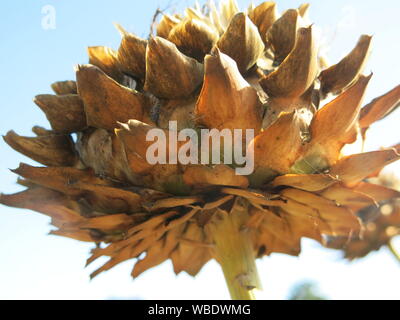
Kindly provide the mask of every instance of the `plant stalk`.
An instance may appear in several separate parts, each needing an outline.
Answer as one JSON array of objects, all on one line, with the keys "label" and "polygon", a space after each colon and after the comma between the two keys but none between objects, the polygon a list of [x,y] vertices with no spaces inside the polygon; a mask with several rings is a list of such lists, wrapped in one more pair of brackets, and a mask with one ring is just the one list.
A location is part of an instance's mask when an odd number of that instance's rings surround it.
[{"label": "plant stalk", "polygon": [[247,206],[244,206],[236,201],[234,207],[229,213],[225,211],[219,210],[216,214],[214,222],[211,226],[215,245],[214,250],[215,258],[222,268],[232,300],[255,300],[254,289],[261,289],[261,287],[255,261],[255,254],[251,238],[250,231],[244,226],[249,216],[247,210]]}]

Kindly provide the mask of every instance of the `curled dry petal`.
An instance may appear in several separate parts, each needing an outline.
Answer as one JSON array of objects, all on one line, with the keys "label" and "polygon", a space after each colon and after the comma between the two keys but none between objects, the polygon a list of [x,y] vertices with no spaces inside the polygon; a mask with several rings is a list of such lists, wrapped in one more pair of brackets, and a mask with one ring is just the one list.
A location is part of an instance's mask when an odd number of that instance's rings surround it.
[{"label": "curled dry petal", "polygon": [[342,185],[336,184],[322,191],[320,194],[325,198],[333,201],[339,205],[347,207],[354,211],[360,210],[366,207],[377,205],[376,199],[372,197],[367,193],[361,192],[351,188]]},{"label": "curled dry petal", "polygon": [[342,90],[351,85],[357,80],[363,69],[368,58],[370,50],[370,46],[372,37],[368,35],[362,35],[359,40],[355,48],[337,64],[332,66],[321,72],[319,78],[321,82],[321,88],[322,94],[326,95],[327,93],[331,92],[335,94],[340,93]]},{"label": "curled dry petal", "polygon": [[160,209],[166,209],[184,206],[194,205],[196,203],[201,202],[202,198],[198,196],[190,196],[188,197],[172,197],[158,200],[152,203],[148,203],[144,205],[145,209],[150,212],[156,211]]},{"label": "curled dry petal", "polygon": [[357,154],[345,157],[341,159],[331,168],[330,173],[335,176],[346,184],[352,185],[373,174],[380,170],[387,165],[399,159],[400,159],[400,154],[394,149],[386,149],[388,150],[383,150]]},{"label": "curled dry petal", "polygon": [[99,185],[88,183],[78,181],[78,182],[72,184],[72,187],[80,190],[88,205],[98,211],[110,214],[121,213],[128,213],[140,212],[141,208],[141,197],[134,192],[118,188],[103,185]]},{"label": "curled dry petal", "polygon": [[79,93],[84,103],[88,125],[93,127],[106,129],[110,131],[117,127],[117,121],[125,122],[131,119],[135,119],[142,120],[144,115],[145,110],[148,106],[148,100],[144,95],[121,85],[112,79],[95,66],[89,65],[85,65],[77,67],[77,80]]},{"label": "curled dry petal", "polygon": [[244,13],[239,13],[234,16],[225,32],[217,43],[217,47],[224,53],[236,61],[238,68],[241,73],[244,73],[252,67],[263,53],[265,46],[256,27]]},{"label": "curled dry petal", "polygon": [[78,222],[83,220],[82,216],[77,211],[67,208],[71,206],[72,202],[68,197],[61,193],[56,191],[38,186],[10,195],[0,194],[0,203],[8,206],[33,210],[40,212],[53,218],[51,223],[55,224],[59,221],[71,222]]},{"label": "curled dry petal", "polygon": [[272,183],[273,186],[288,186],[303,190],[308,191],[316,192],[327,188],[338,181],[330,175],[324,174],[289,174],[276,177]]},{"label": "curled dry petal", "polygon": [[137,220],[134,215],[120,214],[112,214],[114,215],[109,215],[97,217],[92,217],[87,219],[83,219],[82,221],[70,223],[66,223],[64,226],[69,229],[98,229],[103,232],[107,232],[127,230],[131,226],[138,221],[134,221]]},{"label": "curled dry petal", "polygon": [[298,203],[302,204],[316,211],[322,233],[330,235],[348,235],[352,233],[360,231],[361,227],[359,219],[348,209],[344,207],[337,206],[335,202],[324,198],[311,192],[289,188],[291,189],[286,189],[281,192],[283,196],[293,200]]},{"label": "curled dry petal", "polygon": [[139,259],[136,263],[133,269],[131,274],[133,278],[137,278],[141,274],[147,270],[162,263],[163,262],[168,259],[179,241],[180,234],[174,230],[171,230],[159,241],[154,245],[146,252],[146,255],[143,259]]},{"label": "curled dry petal", "polygon": [[400,105],[400,84],[390,91],[383,95],[374,99],[371,102],[361,109],[359,122],[361,128],[367,128],[373,123],[385,117]]},{"label": "curled dry petal", "polygon": [[59,95],[61,96],[44,94],[46,95],[39,95],[35,97],[34,101],[41,109],[45,113],[47,118],[50,123],[53,130],[60,133],[70,133],[83,130],[87,126],[86,122],[86,118],[84,110],[84,105],[81,98],[75,94]]},{"label": "curled dry petal", "polygon": [[176,249],[172,252],[171,257],[175,273],[178,274],[184,271],[195,277],[207,261],[208,262],[211,258],[210,247],[205,246],[201,247],[196,247],[194,244],[207,242],[207,238],[202,229],[198,226],[196,222],[189,222],[182,230],[180,236],[180,242]]},{"label": "curled dry petal", "polygon": [[79,188],[75,188],[74,185],[77,181],[88,183],[103,185],[107,182],[97,177],[89,170],[81,170],[70,167],[35,167],[21,163],[19,167],[11,171],[34,183],[63,193],[69,195],[79,195],[83,192]]},{"label": "curled dry petal", "polygon": [[261,104],[255,89],[250,86],[242,77],[234,61],[226,55],[216,50],[214,54],[206,56],[205,61],[205,75],[203,87],[197,102],[195,109],[198,123],[202,124],[209,128],[215,128],[221,130],[226,129],[254,129],[256,134],[259,132],[261,123]]},{"label": "curled dry petal", "polygon": [[220,164],[213,167],[203,166],[201,165],[188,167],[185,171],[183,178],[184,182],[189,185],[198,186],[222,185],[225,186],[235,186],[245,188],[247,188],[249,183],[247,178],[244,176],[236,175],[235,170],[225,165]]},{"label": "curled dry petal", "polygon": [[395,190],[384,186],[382,185],[365,182],[361,182],[358,184],[353,188],[354,190],[367,195],[374,199],[377,202],[385,200],[388,200],[396,198],[400,198],[400,191]]},{"label": "curled dry petal", "polygon": [[249,17],[252,22],[256,25],[258,29],[262,39],[265,43],[266,37],[267,32],[270,28],[275,22],[277,18],[277,12],[275,2],[267,1],[262,3],[253,9],[249,13]]},{"label": "curled dry petal", "polygon": [[278,69],[263,78],[260,82],[261,85],[267,94],[271,97],[282,97],[291,98],[298,97],[308,90],[314,81],[317,75],[318,69],[317,48],[314,46],[312,26],[305,28],[301,28],[298,30],[296,43],[294,48],[284,61],[281,64]]},{"label": "curled dry petal", "polygon": [[10,131],[3,137],[6,143],[10,145],[15,150],[42,164],[49,166],[73,166],[77,161],[77,157],[72,139],[68,136],[64,135],[50,135],[35,137],[25,137],[17,135],[14,131]]},{"label": "curled dry petal", "polygon": [[189,20],[185,20],[181,22],[172,29],[168,37],[168,40],[175,44],[181,52],[190,57],[192,57],[201,62],[203,61],[205,55],[209,53],[219,38],[219,34],[215,29],[203,22],[197,19],[191,19]]},{"label": "curled dry petal", "polygon": [[144,81],[146,72],[146,53],[147,41],[138,37],[135,35],[126,31],[120,27],[118,24],[117,27],[120,31],[122,35],[122,38],[120,46],[118,50],[117,56],[120,68],[123,72],[138,78]]},{"label": "curled dry petal", "polygon": [[275,22],[269,30],[266,37],[268,43],[274,53],[275,64],[280,64],[288,55],[292,50],[295,44],[298,26],[298,11],[294,9],[289,9]]},{"label": "curled dry petal", "polygon": [[150,38],[146,53],[146,73],[145,90],[150,92],[156,96],[161,98],[174,99],[189,97],[200,85],[203,79],[203,65],[198,62],[194,59],[182,54],[173,43],[160,37]]},{"label": "curled dry petal", "polygon": [[95,47],[89,47],[88,50],[89,60],[89,64],[95,65],[99,68],[110,77],[117,81],[117,82],[121,82],[123,78],[123,74],[121,72],[119,68],[119,64],[116,51],[110,48],[102,46],[97,46]]},{"label": "curled dry petal", "polygon": [[62,81],[56,82],[51,85],[52,90],[58,95],[77,94],[77,89],[76,82],[74,81],[69,80],[67,81]]},{"label": "curled dry petal", "polygon": [[14,172],[31,181],[37,184],[63,193],[67,195],[77,197],[91,208],[96,211],[108,213],[127,213],[138,212],[141,207],[141,203],[140,196],[133,192],[105,185],[105,181],[102,180],[89,173],[90,172],[67,167],[46,167],[42,168],[22,165],[17,169]]}]

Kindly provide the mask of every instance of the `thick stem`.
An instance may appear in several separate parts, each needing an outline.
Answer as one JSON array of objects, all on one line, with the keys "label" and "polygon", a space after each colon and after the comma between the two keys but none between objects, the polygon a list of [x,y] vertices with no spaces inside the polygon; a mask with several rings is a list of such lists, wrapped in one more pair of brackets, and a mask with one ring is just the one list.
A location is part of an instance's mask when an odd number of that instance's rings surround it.
[{"label": "thick stem", "polygon": [[393,241],[389,241],[388,245],[387,245],[389,249],[395,258],[400,262],[400,254],[395,248],[393,244]]},{"label": "thick stem", "polygon": [[218,209],[214,221],[210,227],[213,235],[215,246],[214,254],[217,261],[221,265],[232,300],[254,300],[254,289],[261,289],[260,282],[255,263],[255,254],[251,239],[250,233],[244,226],[249,216],[247,210],[247,206],[243,205],[243,201],[238,199],[232,209],[229,213]]}]

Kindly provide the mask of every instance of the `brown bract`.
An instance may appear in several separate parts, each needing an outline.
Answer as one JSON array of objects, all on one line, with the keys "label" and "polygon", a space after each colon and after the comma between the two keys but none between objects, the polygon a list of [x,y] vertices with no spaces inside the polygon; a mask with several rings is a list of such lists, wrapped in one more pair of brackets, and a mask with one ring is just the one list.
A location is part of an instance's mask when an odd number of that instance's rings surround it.
[{"label": "brown bract", "polygon": [[87,125],[83,102],[80,96],[76,94],[66,94],[64,95],[39,95],[35,97],[34,101],[41,109],[45,114],[50,123],[53,130],[62,133],[70,133],[83,130]]},{"label": "brown bract", "polygon": [[337,64],[330,67],[321,72],[319,77],[321,82],[321,91],[324,95],[330,92],[337,94],[347,87],[354,83],[362,72],[370,51],[370,46],[372,37],[367,35],[362,35],[359,40],[355,48]]},{"label": "brown bract", "polygon": [[85,111],[88,125],[97,128],[103,128],[108,130],[112,130],[117,127],[117,122],[125,122],[131,119],[143,120],[145,111],[148,106],[148,100],[143,94],[123,86],[118,83],[109,77],[98,68],[90,65],[86,65],[77,67],[77,76],[78,92],[84,103]]},{"label": "brown bract", "polygon": [[120,46],[118,50],[117,57],[120,69],[124,72],[128,74],[143,80],[145,79],[146,69],[146,54],[147,40],[142,39],[133,34],[128,32],[124,30],[121,26],[117,25],[117,27],[121,34],[122,38]]},{"label": "brown bract", "polygon": [[271,48],[275,55],[275,63],[280,64],[284,60],[294,47],[296,41],[296,37],[298,26],[298,11],[294,9],[289,9],[275,22],[266,35],[267,43]]},{"label": "brown bract", "polygon": [[146,53],[146,75],[145,90],[151,92],[156,96],[162,98],[182,98],[190,96],[201,84],[203,73],[203,66],[194,59],[182,54],[173,43],[160,37],[150,38]]},{"label": "brown bract", "polygon": [[271,97],[299,97],[309,88],[316,78],[318,70],[317,63],[317,48],[315,47],[312,32],[312,26],[305,28],[299,28],[297,38],[294,48],[282,63],[278,69],[264,77],[260,82],[266,93]]},{"label": "brown bract", "polygon": [[216,50],[213,55],[208,55],[205,59],[205,74],[203,86],[195,108],[198,123],[202,124],[209,128],[224,129],[254,129],[255,133],[259,132],[261,123],[261,105],[256,90],[251,87],[243,78],[240,73],[235,62],[229,57],[223,53]]},{"label": "brown bract", "polygon": [[219,50],[230,57],[235,61],[240,72],[244,73],[252,67],[262,55],[265,47],[258,31],[256,27],[244,13],[237,13],[232,19],[228,27],[217,43]]}]

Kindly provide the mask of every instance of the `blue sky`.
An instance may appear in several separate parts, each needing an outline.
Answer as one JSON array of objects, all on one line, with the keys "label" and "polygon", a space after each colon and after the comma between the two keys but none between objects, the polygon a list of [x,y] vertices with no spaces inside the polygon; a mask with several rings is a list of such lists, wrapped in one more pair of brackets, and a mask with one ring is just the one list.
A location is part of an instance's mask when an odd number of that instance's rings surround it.
[{"label": "blue sky", "polygon": [[[178,10],[194,2],[190,1],[77,0],[5,0],[0,2],[1,71],[0,84],[0,133],[4,134],[11,129],[22,135],[30,135],[30,128],[34,125],[48,126],[45,117],[33,103],[32,98],[39,93],[50,93],[50,83],[59,80],[74,79],[73,65],[87,62],[86,46],[105,45],[117,48],[120,38],[112,23],[117,21],[128,30],[142,36],[147,36],[153,14],[158,6],[164,8],[171,2]],[[26,210],[19,210],[0,206],[0,298],[5,299],[45,299],[104,299],[113,297],[124,298],[140,297],[146,299],[209,299],[228,298],[228,293],[219,267],[213,262],[208,264],[195,280],[185,274],[175,277],[169,262],[147,272],[138,279],[132,280],[130,276],[132,262],[124,263],[90,282],[89,275],[94,267],[83,269],[91,245],[47,235],[50,229],[48,218]],[[278,299],[286,298],[291,287],[298,282],[308,279],[316,281],[325,295],[334,299],[400,298],[400,266],[385,249],[371,255],[362,261],[351,263],[341,260],[339,253],[321,249],[318,244],[304,239],[303,252],[298,259],[277,254],[259,261],[258,265],[265,291],[259,294],[259,298]],[[336,62],[355,45],[360,33],[374,34],[373,52],[366,70],[375,72],[365,102],[391,89],[398,84],[400,69],[400,26],[398,20],[400,2],[396,0],[385,0],[383,6],[372,0],[312,0],[310,13],[311,19],[326,36],[322,41],[332,63]],[[0,140],[0,192],[11,193],[22,189],[15,184],[16,176],[7,169],[17,167],[19,162],[34,163],[10,149],[4,142]],[[400,114],[398,110],[388,119],[372,127],[368,149],[391,145],[400,141],[398,125]],[[42,30],[42,8],[46,5],[53,5],[56,10],[56,30]],[[301,1],[283,0],[277,2],[280,10],[300,5]],[[400,167],[398,163],[387,170],[398,172]],[[239,1],[242,9],[247,7],[248,2],[243,0]],[[400,240],[395,243],[400,249]]]}]

